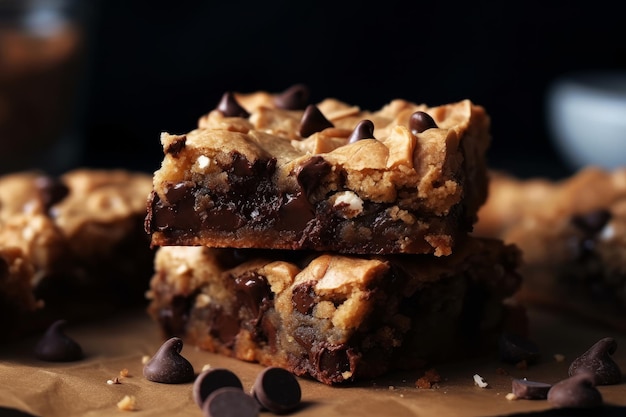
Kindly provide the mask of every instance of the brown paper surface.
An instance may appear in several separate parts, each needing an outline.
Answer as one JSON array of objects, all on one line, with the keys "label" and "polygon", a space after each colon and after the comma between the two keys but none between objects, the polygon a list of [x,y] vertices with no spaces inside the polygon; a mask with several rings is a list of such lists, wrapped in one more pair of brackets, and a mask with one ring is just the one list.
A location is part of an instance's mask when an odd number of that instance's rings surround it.
[{"label": "brown paper surface", "polygon": [[[142,375],[142,356],[154,354],[162,342],[156,325],[143,311],[95,323],[66,327],[66,333],[80,343],[85,353],[85,360],[69,363],[50,363],[37,360],[32,353],[37,340],[33,338],[0,347],[0,406],[10,407],[44,417],[131,416],[202,416],[201,410],[192,400],[192,383],[176,385],[161,384],[148,381]],[[506,400],[506,396],[511,390],[511,379],[525,377],[531,380],[554,383],[566,377],[570,362],[601,338],[609,336],[617,338],[618,346],[614,358],[622,370],[626,370],[626,335],[580,323],[547,312],[530,311],[531,337],[539,346],[542,353],[540,362],[524,370],[500,362],[490,354],[483,358],[435,366],[443,380],[435,389],[416,389],[415,382],[423,373],[419,371],[393,373],[382,378],[349,386],[329,387],[315,381],[299,378],[303,394],[301,408],[291,415],[303,416],[398,416],[483,417],[552,409],[546,400]],[[246,390],[250,389],[256,376],[263,368],[257,364],[247,363],[198,350],[185,344],[181,354],[191,362],[197,373],[206,365],[229,368],[239,376]],[[626,384],[599,387],[606,404],[626,406]],[[120,411],[116,404],[127,394],[136,397],[136,411]],[[108,385],[107,381],[119,375],[122,369],[129,370],[129,376],[120,379],[120,384]],[[488,389],[474,385],[473,374],[480,374],[489,384]],[[565,360],[561,362],[555,360],[553,354],[565,354]],[[264,411],[260,414],[270,416],[270,412]]]}]

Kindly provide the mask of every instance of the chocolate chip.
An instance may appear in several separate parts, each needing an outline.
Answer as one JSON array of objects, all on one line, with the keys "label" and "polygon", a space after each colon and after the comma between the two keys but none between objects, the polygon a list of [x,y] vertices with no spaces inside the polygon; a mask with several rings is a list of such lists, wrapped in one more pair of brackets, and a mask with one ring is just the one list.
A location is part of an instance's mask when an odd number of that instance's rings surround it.
[{"label": "chocolate chip", "polygon": [[588,236],[593,236],[602,230],[611,218],[612,216],[611,212],[605,209],[600,209],[585,214],[575,215],[572,219],[572,223]]},{"label": "chocolate chip", "polygon": [[246,307],[251,313],[254,318],[258,319],[263,311],[267,309],[267,305],[272,297],[270,287],[266,279],[259,275],[250,273],[235,278],[234,282],[236,293],[236,298],[240,305]]},{"label": "chocolate chip", "polygon": [[224,387],[215,391],[207,398],[202,407],[202,410],[205,417],[255,417],[259,415],[260,409],[258,402],[251,396],[247,394],[242,390],[234,387]]},{"label": "chocolate chip", "polygon": [[531,381],[524,379],[512,379],[512,392],[517,398],[524,399],[546,399],[548,392],[552,386],[551,384],[541,382]]},{"label": "chocolate chip", "polygon": [[149,380],[154,382],[170,384],[175,384],[188,382],[193,380],[195,376],[192,365],[185,358],[180,355],[183,345],[183,341],[177,337],[173,337],[164,342],[156,353],[146,364],[143,369],[143,375]]},{"label": "chocolate chip", "polygon": [[165,154],[169,154],[175,157],[181,152],[181,150],[185,148],[186,142],[186,137],[187,136],[183,135],[179,137],[178,137],[170,143],[168,147],[164,150]]},{"label": "chocolate chip", "polygon": [[238,389],[243,390],[243,386],[239,378],[230,370],[223,368],[211,368],[199,374],[197,378],[195,379],[192,392],[193,398],[197,405],[201,408],[208,397],[215,391],[221,388],[228,387],[238,388]]},{"label": "chocolate chip", "polygon": [[299,131],[300,136],[304,138],[308,137],[314,133],[324,130],[324,129],[334,127],[334,126],[321,112],[315,105],[310,105],[306,107],[300,122]]},{"label": "chocolate chip", "polygon": [[374,125],[372,121],[368,120],[361,120],[357,125],[353,131],[350,135],[348,139],[348,143],[354,143],[360,140],[367,139],[374,139]]},{"label": "chocolate chip", "polygon": [[311,195],[316,188],[320,185],[325,176],[331,172],[332,167],[322,156],[313,156],[296,170],[296,176],[298,183],[302,188],[307,196]]},{"label": "chocolate chip", "polygon": [[359,359],[353,350],[344,344],[334,345],[325,342],[318,345],[314,345],[311,349],[311,355],[316,378],[328,384],[345,381],[347,378],[345,377],[346,373],[353,375]]},{"label": "chocolate chip", "polygon": [[279,108],[287,110],[301,110],[305,108],[308,102],[309,96],[309,90],[307,86],[303,84],[295,84],[280,94],[274,97],[274,104]]},{"label": "chocolate chip", "polygon": [[48,211],[53,206],[63,200],[69,193],[69,188],[61,180],[45,175],[38,177],[35,181],[35,185],[38,190],[46,211]]},{"label": "chocolate chip", "polygon": [[226,346],[232,347],[235,341],[235,339],[241,330],[241,325],[238,315],[225,312],[221,307],[213,307],[209,306],[208,325],[210,335],[219,340]]},{"label": "chocolate chip", "polygon": [[549,403],[556,407],[570,407],[579,408],[596,407],[602,405],[603,401],[602,395],[594,385],[593,379],[593,375],[588,373],[582,373],[556,383],[548,392],[547,399]]},{"label": "chocolate chip", "polygon": [[247,118],[251,115],[237,102],[232,92],[227,92],[223,94],[223,95],[216,109],[221,112],[225,117],[236,117]]},{"label": "chocolate chip", "polygon": [[177,203],[186,198],[190,195],[193,194],[195,185],[192,181],[184,181],[182,182],[168,185],[165,190],[164,193],[168,204],[172,204]]},{"label": "chocolate chip", "polygon": [[499,353],[501,361],[514,364],[524,361],[528,364],[533,364],[539,359],[540,355],[539,349],[534,342],[524,337],[509,333],[502,333],[499,340]]},{"label": "chocolate chip", "polygon": [[309,282],[305,282],[296,286],[292,291],[292,304],[295,310],[303,314],[310,314],[315,304],[315,293],[313,287],[314,283]]},{"label": "chocolate chip", "polygon": [[301,389],[298,381],[292,373],[284,369],[277,367],[268,367],[257,376],[251,392],[253,397],[258,401],[261,406],[270,411],[277,414],[286,413],[292,411],[300,404],[301,396]]},{"label": "chocolate chip", "polygon": [[421,133],[428,129],[434,128],[438,127],[436,123],[432,117],[428,113],[421,111],[417,111],[410,116],[409,123],[409,128],[413,134]]},{"label": "chocolate chip", "polygon": [[56,320],[47,330],[36,346],[35,351],[35,355],[39,360],[58,362],[67,362],[79,360],[83,358],[83,352],[81,346],[75,341],[66,335],[63,331],[67,323],[65,320]]},{"label": "chocolate chip", "polygon": [[620,368],[611,356],[617,350],[617,344],[616,340],[610,337],[606,337],[595,343],[592,347],[571,363],[568,373],[572,376],[582,373],[591,373],[594,377],[594,383],[597,385],[608,385],[620,383],[622,380],[622,374]]}]

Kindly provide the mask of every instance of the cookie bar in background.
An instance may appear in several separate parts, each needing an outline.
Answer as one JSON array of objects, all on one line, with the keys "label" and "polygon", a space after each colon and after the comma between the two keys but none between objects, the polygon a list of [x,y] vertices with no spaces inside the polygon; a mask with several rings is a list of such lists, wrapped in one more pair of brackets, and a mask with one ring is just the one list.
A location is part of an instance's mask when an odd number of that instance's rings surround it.
[{"label": "cookie bar in background", "polygon": [[501,238],[508,243],[514,243],[521,249],[523,260],[520,271],[524,277],[523,285],[517,297],[525,303],[564,310],[626,331],[626,169],[608,171],[589,166],[568,178],[556,181],[538,178],[532,179],[519,179],[502,172],[493,172],[491,181],[488,200],[479,212],[479,220],[474,231],[475,235]]},{"label": "cookie bar in background", "polygon": [[3,336],[34,330],[61,316],[77,319],[107,314],[103,305],[116,306],[145,305],[144,294],[153,271],[154,252],[143,229],[147,198],[151,188],[151,175],[115,170],[99,170],[77,169],[56,178],[37,172],[21,172],[0,177],[0,312],[14,328],[3,330]]},{"label": "cookie bar in background", "polygon": [[483,108],[467,100],[432,108],[397,99],[373,113],[331,98],[305,108],[302,90],[273,95],[263,92],[244,95],[225,94],[217,108],[200,118],[198,128],[183,135],[162,134],[161,141],[165,155],[160,168],[156,172],[145,226],[154,246],[170,245],[278,249],[303,249],[360,254],[422,253],[450,255],[457,240],[472,230],[477,211],[486,198],[487,182],[485,154],[490,142],[489,119]]},{"label": "cookie bar in background", "polygon": [[151,281],[149,313],[160,326],[165,338],[176,336],[202,349],[266,365],[282,367],[298,375],[308,375],[326,384],[339,384],[381,375],[393,369],[410,368],[490,351],[505,326],[520,326],[512,331],[523,333],[524,321],[516,322],[510,317],[524,318],[505,302],[518,288],[520,280],[517,270],[520,252],[512,245],[505,245],[499,240],[470,238],[460,243],[450,256],[414,255],[362,256],[311,252],[171,246],[159,247],[155,259],[155,274]]}]

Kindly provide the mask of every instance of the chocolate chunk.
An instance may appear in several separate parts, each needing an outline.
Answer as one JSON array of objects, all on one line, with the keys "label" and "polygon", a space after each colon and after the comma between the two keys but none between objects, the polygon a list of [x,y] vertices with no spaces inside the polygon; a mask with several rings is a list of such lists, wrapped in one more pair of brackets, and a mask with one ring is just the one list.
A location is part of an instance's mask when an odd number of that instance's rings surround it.
[{"label": "chocolate chunk", "polygon": [[306,163],[299,167],[296,173],[296,177],[299,184],[302,188],[307,196],[311,195],[316,188],[320,185],[325,176],[331,172],[332,167],[322,156],[312,156]]},{"label": "chocolate chunk", "polygon": [[208,316],[208,326],[210,335],[218,339],[227,346],[231,346],[234,344],[236,336],[238,335],[241,329],[240,324],[240,320],[236,314],[225,313],[221,307],[213,307],[209,306],[211,312]]},{"label": "chocolate chunk", "polygon": [[277,367],[268,367],[258,375],[252,388],[252,396],[258,401],[261,406],[270,411],[277,414],[286,413],[292,411],[300,404],[301,396],[301,389],[298,381],[292,373],[284,369]]},{"label": "chocolate chunk", "polygon": [[434,128],[438,127],[436,123],[432,117],[428,113],[421,111],[417,111],[410,116],[409,123],[409,128],[413,134],[421,133],[428,129]]},{"label": "chocolate chunk", "polygon": [[592,347],[571,363],[568,372],[571,377],[581,373],[591,373],[594,377],[594,383],[597,385],[606,385],[617,384],[622,381],[622,374],[620,368],[611,356],[617,350],[617,344],[616,340],[610,337],[606,337],[595,343]]},{"label": "chocolate chunk", "polygon": [[313,366],[315,367],[316,378],[328,384],[337,382],[341,382],[345,380],[345,373],[352,375],[358,359],[352,348],[348,348],[345,344],[336,345],[332,345],[328,343],[323,343],[317,346],[313,346],[311,350]]},{"label": "chocolate chunk", "polygon": [[216,109],[221,112],[225,117],[236,117],[247,118],[251,115],[237,102],[232,92],[227,92],[223,94],[223,95]]},{"label": "chocolate chunk", "polygon": [[502,333],[499,340],[499,353],[501,361],[514,364],[525,361],[529,364],[533,364],[539,359],[540,355],[539,349],[534,342],[524,337],[509,333]]},{"label": "chocolate chunk", "polygon": [[173,156],[177,156],[180,152],[185,147],[186,143],[186,137],[187,136],[183,135],[171,142],[168,147],[164,149],[164,152]]},{"label": "chocolate chunk", "polygon": [[601,231],[611,218],[612,216],[611,212],[605,209],[600,209],[587,213],[574,216],[571,221],[578,228],[588,236],[593,236]]},{"label": "chocolate chunk", "polygon": [[295,84],[280,94],[274,97],[274,104],[279,108],[287,110],[300,110],[305,109],[309,98],[309,90],[307,86],[303,84]]},{"label": "chocolate chunk", "polygon": [[35,355],[39,360],[58,362],[67,362],[79,360],[83,358],[83,352],[81,346],[75,341],[66,335],[63,331],[67,323],[65,320],[56,320],[47,330],[36,346],[35,351]]},{"label": "chocolate chunk", "polygon": [[512,392],[517,398],[524,399],[546,399],[548,392],[552,386],[551,384],[541,382],[531,381],[524,379],[512,379]]},{"label": "chocolate chunk", "polygon": [[267,305],[271,297],[271,291],[266,279],[264,277],[254,274],[245,274],[247,275],[235,277],[236,297],[240,305],[247,307],[255,319],[258,319],[263,311],[267,309]]},{"label": "chocolate chunk", "polygon": [[593,375],[588,373],[582,373],[556,383],[548,392],[547,399],[549,403],[556,407],[566,407],[581,408],[596,407],[602,405],[603,401],[602,395],[595,386],[593,381],[594,379]]},{"label": "chocolate chunk", "polygon": [[301,120],[298,132],[300,136],[304,138],[308,137],[312,134],[334,126],[321,112],[315,105],[308,105],[305,110]]},{"label": "chocolate chunk", "polygon": [[353,143],[365,139],[375,139],[374,134],[374,125],[372,121],[368,120],[361,120],[357,125],[353,131],[350,135],[348,139],[349,143]]},{"label": "chocolate chunk", "polygon": [[60,202],[69,194],[69,188],[59,179],[44,175],[39,177],[35,180],[35,184],[38,190],[46,211],[50,210],[51,207]]},{"label": "chocolate chunk", "polygon": [[229,387],[237,388],[243,391],[243,386],[239,378],[230,370],[223,368],[212,368],[200,373],[194,382],[192,391],[193,399],[201,409],[206,399],[213,393],[220,388]]},{"label": "chocolate chunk", "polygon": [[305,282],[293,288],[292,293],[292,304],[295,310],[303,314],[310,314],[315,304],[315,293],[313,287],[314,283],[309,282]]},{"label": "chocolate chunk", "polygon": [[205,417],[255,417],[259,415],[260,409],[258,402],[251,396],[247,394],[241,389],[232,387],[223,387],[215,391],[207,398],[202,407],[202,410]]},{"label": "chocolate chunk", "polygon": [[170,384],[175,384],[188,382],[193,380],[195,376],[192,365],[185,358],[180,355],[183,345],[183,340],[177,337],[173,337],[164,342],[156,353],[146,364],[143,369],[143,375],[149,380],[154,382]]},{"label": "chocolate chunk", "polygon": [[283,202],[279,210],[275,227],[278,230],[302,230],[306,228],[307,223],[315,217],[314,207],[309,201],[306,194],[306,190],[294,193],[286,193],[283,197]]}]

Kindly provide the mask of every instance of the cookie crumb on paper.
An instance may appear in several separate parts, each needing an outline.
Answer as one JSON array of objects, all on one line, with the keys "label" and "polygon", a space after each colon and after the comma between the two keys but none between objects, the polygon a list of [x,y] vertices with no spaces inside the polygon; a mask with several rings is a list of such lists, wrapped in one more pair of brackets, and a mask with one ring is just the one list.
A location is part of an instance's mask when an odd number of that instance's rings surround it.
[{"label": "cookie crumb on paper", "polygon": [[125,395],[117,404],[118,409],[122,411],[135,411],[137,410],[136,403],[136,397],[131,395]]}]

